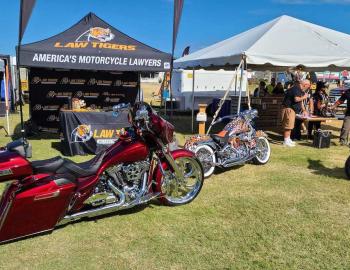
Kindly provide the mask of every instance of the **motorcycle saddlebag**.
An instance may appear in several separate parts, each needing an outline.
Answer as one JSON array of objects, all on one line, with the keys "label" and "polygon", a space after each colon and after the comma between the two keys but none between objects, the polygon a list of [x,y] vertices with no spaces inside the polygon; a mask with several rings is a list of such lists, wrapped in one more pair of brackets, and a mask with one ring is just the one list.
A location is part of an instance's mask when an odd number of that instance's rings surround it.
[{"label": "motorcycle saddlebag", "polygon": [[324,131],[320,129],[314,132],[313,146],[316,148],[329,148],[330,146],[331,136],[331,132],[329,131]]},{"label": "motorcycle saddlebag", "polygon": [[74,192],[76,185],[67,179],[61,178],[57,178],[45,177],[45,178],[37,180],[26,188],[17,181],[15,181],[8,185],[6,191],[4,192],[0,202],[0,242],[4,242],[31,235],[52,230],[58,222],[65,214]]}]

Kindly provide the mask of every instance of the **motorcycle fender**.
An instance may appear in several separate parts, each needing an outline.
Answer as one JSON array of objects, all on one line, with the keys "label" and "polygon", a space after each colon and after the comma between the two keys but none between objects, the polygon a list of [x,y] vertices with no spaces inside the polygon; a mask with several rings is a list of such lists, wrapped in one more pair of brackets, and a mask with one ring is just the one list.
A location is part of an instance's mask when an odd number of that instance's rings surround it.
[{"label": "motorcycle fender", "polygon": [[202,141],[204,142],[199,142],[197,143],[198,147],[200,145],[207,145],[209,146],[215,150],[217,149],[217,146],[215,142],[213,141]]},{"label": "motorcycle fender", "polygon": [[261,130],[257,130],[256,133],[256,137],[263,137],[267,138],[268,137],[266,133],[265,132]]},{"label": "motorcycle fender", "polygon": [[[154,192],[159,192],[161,193],[162,178],[163,176],[161,170],[158,165],[155,171],[154,176],[155,182],[156,182],[154,186],[153,185]],[[184,149],[176,149],[178,150],[171,151],[171,153],[172,157],[176,160],[177,158],[184,157],[195,157],[194,153],[188,150]],[[162,161],[161,167],[165,170],[168,168],[168,165],[166,161]]]}]

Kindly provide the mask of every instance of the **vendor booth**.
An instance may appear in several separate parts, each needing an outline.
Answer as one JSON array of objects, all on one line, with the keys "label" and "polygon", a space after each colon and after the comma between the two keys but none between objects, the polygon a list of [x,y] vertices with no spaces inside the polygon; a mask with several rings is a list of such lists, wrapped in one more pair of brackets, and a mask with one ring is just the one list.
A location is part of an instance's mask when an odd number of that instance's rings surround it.
[{"label": "vendor booth", "polygon": [[[291,17],[285,15],[275,19],[227,39],[180,58],[174,61],[174,68],[191,69],[195,79],[195,71],[200,68],[209,69],[233,69],[239,66],[242,72],[247,69],[256,70],[284,71],[298,67],[305,71],[337,71],[348,70],[350,66],[350,35],[336,31]],[[253,105],[260,109],[259,116],[266,114],[266,120],[274,115],[276,120],[278,117],[278,103],[282,99],[276,98],[268,100],[261,100],[255,99]],[[240,110],[243,99],[240,94],[240,98],[232,97],[232,105],[235,109],[234,113]],[[249,108],[251,104],[248,96],[247,102]],[[274,121],[275,124],[280,121]]]},{"label": "vendor booth", "polygon": [[[127,126],[127,121],[107,117],[106,111],[111,111],[112,107],[119,103],[135,103],[140,90],[140,71],[166,71],[170,69],[171,55],[148,46],[134,39],[119,31],[92,13],[89,13],[76,24],[59,34],[44,40],[20,46],[20,66],[29,68],[29,92],[31,121],[42,131],[56,132],[63,130],[65,155],[89,153],[96,153],[105,147],[113,143],[117,138],[116,133],[101,140],[101,131],[111,130],[115,131]],[[88,136],[82,135],[83,139],[74,140],[72,133],[79,126],[89,127]],[[71,123],[76,123],[77,127],[73,127]]]}]

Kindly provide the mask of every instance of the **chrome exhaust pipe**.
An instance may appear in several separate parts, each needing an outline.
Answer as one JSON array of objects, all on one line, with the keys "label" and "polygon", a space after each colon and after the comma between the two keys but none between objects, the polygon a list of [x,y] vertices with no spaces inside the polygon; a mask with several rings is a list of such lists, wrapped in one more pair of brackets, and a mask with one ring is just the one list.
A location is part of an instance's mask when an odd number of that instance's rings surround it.
[{"label": "chrome exhaust pipe", "polygon": [[70,215],[66,215],[56,226],[63,225],[70,222],[78,220],[85,217],[89,217],[89,218],[114,212],[119,210],[128,208],[134,205],[128,204],[123,207],[123,206],[125,202],[125,196],[124,192],[120,191],[117,187],[113,185],[111,181],[108,180],[107,182],[109,186],[117,197],[119,197],[119,201],[116,203],[106,205],[102,207],[97,208],[84,211],[80,212]]},{"label": "chrome exhaust pipe", "polygon": [[143,196],[145,194],[147,187],[147,181],[148,175],[145,171],[144,175],[141,192],[138,198],[130,203],[125,203],[125,194],[115,186],[112,182],[108,180],[107,182],[109,186],[112,190],[114,194],[121,199],[116,203],[106,205],[101,207],[80,212],[71,215],[67,215],[55,225],[60,226],[86,217],[90,218],[111,213],[133,207],[139,204],[145,203],[150,200],[158,196],[160,194],[150,194]]}]

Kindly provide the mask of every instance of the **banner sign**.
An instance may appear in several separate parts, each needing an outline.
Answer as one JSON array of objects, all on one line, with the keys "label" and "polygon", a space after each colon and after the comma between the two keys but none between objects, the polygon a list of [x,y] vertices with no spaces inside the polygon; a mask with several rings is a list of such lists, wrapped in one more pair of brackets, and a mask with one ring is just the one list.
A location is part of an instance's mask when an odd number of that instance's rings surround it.
[{"label": "banner sign", "polygon": [[113,116],[111,112],[80,112],[62,111],[60,114],[60,121],[63,134],[62,142],[62,151],[64,155],[69,156],[77,155],[96,154],[105,149],[116,142],[121,133],[125,130],[123,129],[131,126],[128,120],[128,113],[121,113],[117,116]]},{"label": "banner sign", "polygon": [[62,71],[31,68],[29,75],[29,87],[30,109],[31,117],[41,131],[57,133],[59,129],[59,113],[61,109],[68,110],[72,99],[77,98],[84,101],[90,109],[103,111],[112,110],[113,106],[119,103],[134,103],[138,94],[139,84],[139,77],[137,72],[112,72],[74,71]]},{"label": "banner sign", "polygon": [[39,67],[62,68],[71,69],[107,70],[126,71],[163,71],[170,70],[171,55],[167,54],[146,45],[128,36],[114,28],[93,14],[91,12],[79,22],[67,30],[53,37],[34,43],[21,46],[20,66]]}]

